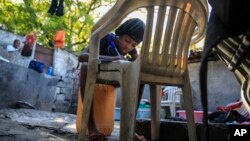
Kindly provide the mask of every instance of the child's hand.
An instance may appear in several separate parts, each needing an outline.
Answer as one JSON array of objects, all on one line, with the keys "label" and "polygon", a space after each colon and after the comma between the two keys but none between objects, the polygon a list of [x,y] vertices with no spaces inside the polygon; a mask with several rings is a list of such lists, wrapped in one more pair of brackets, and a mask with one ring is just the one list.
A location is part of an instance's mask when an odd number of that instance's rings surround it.
[{"label": "child's hand", "polygon": [[117,56],[119,57],[119,60],[127,60],[127,58],[126,58],[122,55]]}]

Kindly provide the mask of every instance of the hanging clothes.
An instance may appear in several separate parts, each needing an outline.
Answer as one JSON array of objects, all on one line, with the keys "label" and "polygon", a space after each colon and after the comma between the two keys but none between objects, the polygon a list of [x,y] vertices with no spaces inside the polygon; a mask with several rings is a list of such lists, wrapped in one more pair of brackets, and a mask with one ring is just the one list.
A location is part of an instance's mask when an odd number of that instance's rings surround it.
[{"label": "hanging clothes", "polygon": [[62,48],[64,46],[65,42],[65,31],[63,30],[58,30],[56,33],[55,38],[54,36],[55,45],[56,43],[55,47],[60,48]]},{"label": "hanging clothes", "polygon": [[63,16],[64,14],[64,0],[60,0],[59,3],[58,8],[57,6],[56,16]]},{"label": "hanging clothes", "polygon": [[51,3],[51,5],[48,11],[48,13],[51,13],[49,14],[54,15],[55,12],[56,14],[56,16],[63,16],[64,14],[64,0],[59,0],[59,2],[58,4],[58,0],[52,0]]},{"label": "hanging clothes", "polygon": [[30,33],[32,34],[27,34],[26,37],[24,46],[21,53],[22,56],[31,56],[32,55],[32,51],[34,44],[35,46],[36,38],[36,34],[34,34]]}]

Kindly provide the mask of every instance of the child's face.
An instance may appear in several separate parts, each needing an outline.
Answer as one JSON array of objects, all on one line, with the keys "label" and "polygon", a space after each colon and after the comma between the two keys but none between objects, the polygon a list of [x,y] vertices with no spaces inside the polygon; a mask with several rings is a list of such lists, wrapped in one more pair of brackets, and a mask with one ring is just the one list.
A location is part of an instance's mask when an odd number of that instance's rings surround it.
[{"label": "child's face", "polygon": [[19,48],[20,45],[20,41],[19,40],[15,40],[14,45],[15,48]]},{"label": "child's face", "polygon": [[126,35],[119,36],[118,40],[118,44],[119,48],[123,54],[125,54],[129,52],[139,44],[132,39],[132,38],[125,34]]}]

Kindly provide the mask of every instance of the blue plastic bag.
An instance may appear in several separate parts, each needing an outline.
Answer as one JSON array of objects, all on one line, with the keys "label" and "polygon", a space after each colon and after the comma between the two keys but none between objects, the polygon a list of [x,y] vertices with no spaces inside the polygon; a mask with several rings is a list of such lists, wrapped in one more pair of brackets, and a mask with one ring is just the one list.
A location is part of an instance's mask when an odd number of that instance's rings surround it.
[{"label": "blue plastic bag", "polygon": [[45,66],[44,63],[33,60],[31,60],[31,62],[29,64],[28,68],[32,69],[40,73],[42,73]]}]

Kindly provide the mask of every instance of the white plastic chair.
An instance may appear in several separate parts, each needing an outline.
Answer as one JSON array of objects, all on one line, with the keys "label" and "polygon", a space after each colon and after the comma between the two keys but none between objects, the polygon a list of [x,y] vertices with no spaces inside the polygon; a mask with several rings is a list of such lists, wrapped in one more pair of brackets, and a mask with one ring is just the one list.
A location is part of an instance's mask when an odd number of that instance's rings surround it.
[{"label": "white plastic chair", "polygon": [[[112,16],[106,15],[102,19],[95,28],[91,37],[89,49],[90,53],[88,64],[87,78],[85,90],[84,107],[83,114],[83,122],[79,136],[79,140],[84,140],[87,128],[91,105],[93,97],[94,87],[98,79],[102,79],[112,81],[118,81],[120,84],[122,93],[121,102],[120,141],[128,141],[133,140],[134,134],[135,120],[138,97],[139,87],[141,83],[146,83],[150,85],[151,111],[151,139],[155,140],[159,139],[160,127],[160,89],[159,85],[179,85],[183,90],[183,96],[187,117],[189,140],[192,141],[196,141],[196,129],[194,121],[191,90],[187,66],[187,55],[190,44],[200,40],[205,35],[205,31],[207,20],[207,14],[205,9],[201,2],[196,0],[122,0],[116,4],[108,13]],[[99,58],[99,43],[100,39],[117,27],[123,21],[126,16],[135,10],[140,8],[145,8],[147,12],[146,28],[142,44],[142,47],[139,58],[133,62],[124,61],[102,62]]]},{"label": "white plastic chair", "polygon": [[164,107],[169,107],[170,109],[170,116],[172,117],[176,117],[176,109],[177,107],[181,108],[181,100],[182,92],[181,88],[175,87],[170,87],[172,88],[167,88],[163,90],[166,95],[167,96],[164,96],[162,101],[161,102],[161,106]]}]

